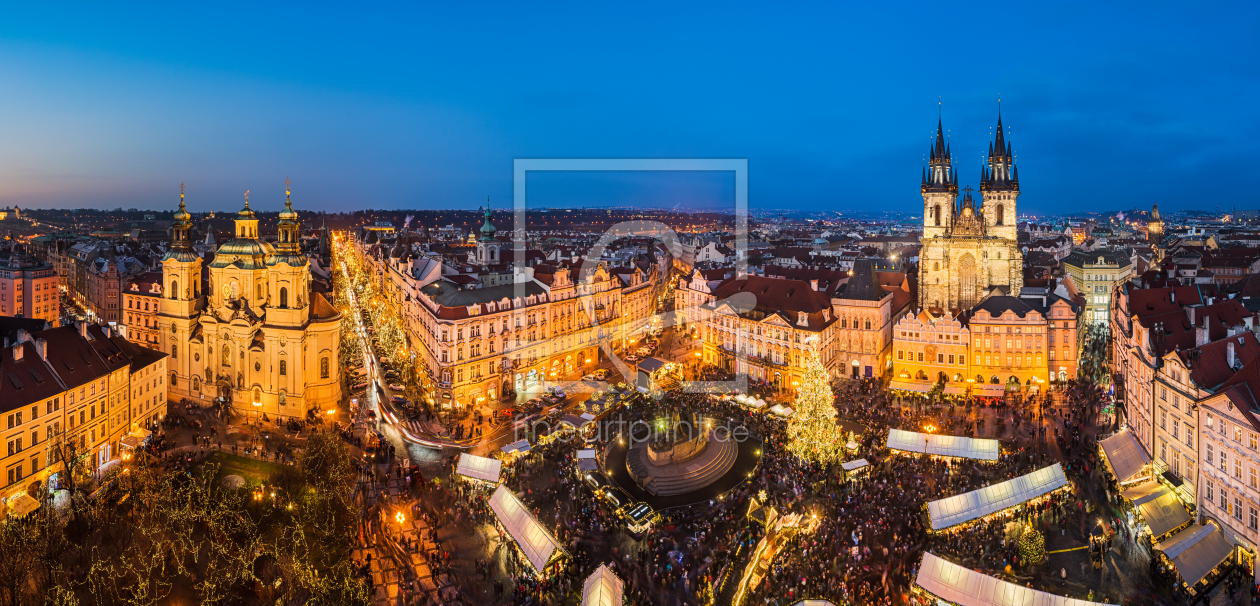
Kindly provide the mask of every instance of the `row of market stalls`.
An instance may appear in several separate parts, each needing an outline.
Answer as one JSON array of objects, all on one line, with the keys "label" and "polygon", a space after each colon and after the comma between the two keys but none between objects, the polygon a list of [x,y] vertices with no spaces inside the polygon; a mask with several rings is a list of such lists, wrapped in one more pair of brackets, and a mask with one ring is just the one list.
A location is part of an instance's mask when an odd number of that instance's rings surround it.
[{"label": "row of market stalls", "polygon": [[[1008,384],[998,384],[962,381],[947,381],[943,384],[941,393],[945,396],[951,396],[956,398],[967,397],[983,397],[1002,398],[1008,389]],[[908,394],[928,394],[937,385],[937,381],[923,379],[919,380],[903,377],[892,380],[889,385],[889,390],[904,392]],[[1018,390],[1021,386],[1015,382],[1011,389]]]},{"label": "row of market stalls", "polygon": [[938,532],[956,527],[1012,508],[1023,504],[1037,501],[1069,485],[1060,464],[1056,463],[1028,474],[972,491],[930,502],[926,506],[931,530]]},{"label": "row of market stalls", "polygon": [[907,431],[898,429],[890,429],[887,441],[887,447],[893,450],[936,456],[979,460],[996,461],[1000,454],[1000,442],[995,439],[979,439],[960,436],[948,436]]},{"label": "row of market stalls", "polygon": [[782,418],[789,418],[794,414],[794,410],[790,407],[777,403],[767,409],[768,402],[764,399],[741,393],[733,395],[729,395],[722,396],[722,399],[729,400],[747,408],[757,411],[766,410],[770,413]]},{"label": "row of market stalls", "polygon": [[925,552],[918,572],[913,590],[920,594],[927,594],[930,600],[963,606],[1092,606],[1100,603],[1061,596],[1025,587],[957,565],[929,552]]},{"label": "row of market stalls", "polygon": [[1157,473],[1151,459],[1129,428],[1124,428],[1111,436],[1098,442],[1106,470],[1114,478],[1126,500],[1132,520],[1142,532],[1149,535],[1155,552],[1164,563],[1173,566],[1188,592],[1194,595],[1209,589],[1237,562],[1246,558],[1246,547],[1232,542],[1213,519],[1197,525],[1187,507],[1179,487],[1180,479],[1168,473]]}]

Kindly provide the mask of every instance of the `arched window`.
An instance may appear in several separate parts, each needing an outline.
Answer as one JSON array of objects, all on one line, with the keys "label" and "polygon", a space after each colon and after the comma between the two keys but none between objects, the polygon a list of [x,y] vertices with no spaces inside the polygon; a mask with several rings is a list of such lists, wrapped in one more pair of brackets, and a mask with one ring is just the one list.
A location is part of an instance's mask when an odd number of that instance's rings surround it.
[{"label": "arched window", "polygon": [[322,357],[320,364],[320,376],[323,380],[329,378],[329,357]]},{"label": "arched window", "polygon": [[941,226],[941,208],[939,204],[934,207],[933,211],[935,226]]},{"label": "arched window", "polygon": [[288,298],[287,287],[281,287],[279,290],[279,308],[288,308]]},{"label": "arched window", "polygon": [[279,405],[282,407],[287,405],[287,394],[283,392],[279,393]]},{"label": "arched window", "polygon": [[997,204],[997,214],[995,224],[1000,226],[1004,224],[1004,204]]},{"label": "arched window", "polygon": [[222,349],[222,366],[231,366],[231,355],[230,348],[226,343]]},{"label": "arched window", "polygon": [[195,375],[192,378],[192,387],[193,391],[200,391],[200,378]]},{"label": "arched window", "polygon": [[253,391],[253,403],[260,404],[262,401],[262,393],[261,388],[255,387]]},{"label": "arched window", "polygon": [[172,280],[171,283],[170,298],[174,299],[178,297],[178,280]]},{"label": "arched window", "polygon": [[256,285],[257,297],[260,300],[264,298],[264,286],[262,282],[258,282]]},{"label": "arched window", "polygon": [[279,375],[283,376],[287,375],[287,361],[283,359],[279,361]]},{"label": "arched window", "polygon": [[175,372],[171,372],[170,375],[170,384],[171,386],[175,386],[177,382],[177,376]]},{"label": "arched window", "polygon": [[865,321],[865,328],[866,330],[870,330],[871,328],[871,323],[869,319]]}]

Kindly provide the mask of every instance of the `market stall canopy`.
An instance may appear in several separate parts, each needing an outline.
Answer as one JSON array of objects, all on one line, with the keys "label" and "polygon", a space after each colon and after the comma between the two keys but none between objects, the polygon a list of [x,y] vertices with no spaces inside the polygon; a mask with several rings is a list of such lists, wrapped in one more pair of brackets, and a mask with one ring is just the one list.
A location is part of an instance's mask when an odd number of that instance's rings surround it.
[{"label": "market stall canopy", "polygon": [[597,470],[598,466],[597,462],[593,459],[580,459],[578,462],[579,470],[583,472],[588,472]]},{"label": "market stall canopy", "polygon": [[591,449],[582,449],[577,451],[576,458],[580,460],[583,459],[594,459],[596,455],[595,450]]},{"label": "market stall canopy", "polygon": [[944,393],[948,395],[965,395],[966,391],[966,387],[964,384],[956,383],[946,383],[944,387]]},{"label": "market stall canopy", "polygon": [[1042,496],[1067,485],[1067,480],[1059,463],[1025,475],[969,492],[927,503],[932,530],[941,530],[1004,510]]},{"label": "market stall canopy", "polygon": [[1000,441],[993,439],[976,439],[959,436],[946,436],[907,431],[896,429],[890,429],[887,444],[890,449],[934,455],[982,460],[997,460],[1000,452]]},{"label": "market stall canopy", "polygon": [[750,398],[746,395],[741,393],[741,394],[736,395],[733,399],[741,404],[745,404],[749,402]]},{"label": "market stall canopy", "polygon": [[1130,430],[1126,428],[1099,442],[1109,463],[1119,482],[1124,482],[1141,471],[1144,466],[1151,462],[1149,458]]},{"label": "market stall canopy", "polygon": [[516,495],[500,484],[490,499],[489,505],[508,533],[518,545],[536,571],[542,571],[556,555],[565,553],[561,548],[559,543],[529,511]]},{"label": "market stall canopy", "polygon": [[12,498],[7,503],[10,515],[20,518],[24,517],[40,507],[40,502],[23,492]]},{"label": "market stall canopy", "polygon": [[501,461],[484,457],[463,453],[460,457],[457,469],[459,475],[491,483],[498,483],[502,464]]},{"label": "market stall canopy", "polygon": [[932,595],[946,602],[963,606],[1089,606],[1102,603],[1092,602],[1055,595],[1011,583],[949,562],[931,553],[924,553],[923,559],[915,583]]},{"label": "market stall canopy", "polygon": [[649,357],[644,359],[637,364],[638,369],[649,373],[653,373],[669,364],[664,360],[656,357]]},{"label": "market stall canopy", "polygon": [[1155,549],[1164,553],[1173,563],[1178,572],[1187,585],[1193,586],[1206,576],[1232,553],[1233,547],[1213,521],[1203,526],[1192,527],[1179,533],[1172,538],[1155,545]]},{"label": "market stall canopy", "polygon": [[129,448],[136,448],[146,440],[150,436],[152,432],[146,429],[138,428],[130,433],[120,440],[120,444],[124,447]]},{"label": "market stall canopy", "polygon": [[894,380],[890,382],[889,388],[896,390],[913,391],[923,393],[930,392],[934,384],[924,381]]},{"label": "market stall canopy", "polygon": [[785,407],[780,404],[776,404],[776,405],[770,408],[770,412],[783,417],[790,417],[794,411],[789,407]]},{"label": "market stall canopy", "polygon": [[1170,489],[1158,482],[1150,481],[1123,492],[1123,496],[1131,500],[1150,529],[1153,537],[1158,537],[1190,521],[1190,517],[1185,508]]},{"label": "market stall canopy", "polygon": [[506,453],[521,452],[528,452],[531,448],[531,447],[527,439],[522,439],[504,446],[501,450]]},{"label": "market stall canopy", "polygon": [[972,394],[977,396],[996,397],[1000,397],[1004,395],[1005,390],[1005,386],[1000,384],[980,384],[978,383],[973,386]]},{"label": "market stall canopy", "polygon": [[623,582],[605,565],[601,564],[585,581],[583,591],[581,606],[622,606]]},{"label": "market stall canopy", "polygon": [[561,424],[569,426],[575,429],[581,428],[586,422],[586,420],[576,415],[568,414],[561,419]]},{"label": "market stall canopy", "polygon": [[747,405],[753,408],[758,409],[766,406],[767,404],[765,400],[760,398],[755,400],[748,400]]},{"label": "market stall canopy", "polygon": [[846,462],[842,464],[842,468],[846,471],[853,471],[868,466],[869,464],[865,458]]}]

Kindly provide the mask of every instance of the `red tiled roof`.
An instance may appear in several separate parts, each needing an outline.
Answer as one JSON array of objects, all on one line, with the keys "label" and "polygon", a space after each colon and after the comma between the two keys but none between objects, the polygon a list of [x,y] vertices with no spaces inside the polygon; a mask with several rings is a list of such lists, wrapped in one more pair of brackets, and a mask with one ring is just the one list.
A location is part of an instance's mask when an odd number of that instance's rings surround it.
[{"label": "red tiled roof", "polygon": [[1210,390],[1222,385],[1233,377],[1236,371],[1227,364],[1227,355],[1229,344],[1233,343],[1234,354],[1239,363],[1245,364],[1260,355],[1260,343],[1252,332],[1247,331],[1226,339],[1215,341],[1198,348],[1178,352],[1180,359],[1190,370],[1190,375],[1196,386]]}]

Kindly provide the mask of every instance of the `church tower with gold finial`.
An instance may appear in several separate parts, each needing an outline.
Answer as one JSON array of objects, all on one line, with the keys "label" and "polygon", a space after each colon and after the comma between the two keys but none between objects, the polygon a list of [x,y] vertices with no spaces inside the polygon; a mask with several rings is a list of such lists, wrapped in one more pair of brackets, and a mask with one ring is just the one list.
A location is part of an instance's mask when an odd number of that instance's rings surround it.
[{"label": "church tower with gold finial", "polygon": [[202,260],[192,251],[190,218],[182,203],[174,221],[171,250],[163,260],[165,286],[169,289],[161,311],[162,351],[171,354],[168,396],[176,400],[185,397],[202,402],[219,401],[252,418],[280,421],[338,408],[341,401],[339,362],[340,315],[321,294],[311,289],[309,260],[301,249],[299,214],[292,208],[287,180],[284,209],[278,214],[274,244],[260,232],[260,217],[250,208],[247,190],[244,207],[236,214],[234,238],[218,247],[208,267],[209,280],[204,297],[199,288]]},{"label": "church tower with gold finial", "polygon": [[1147,234],[1148,242],[1154,250],[1155,254],[1157,260],[1162,260],[1162,244],[1164,233],[1163,223],[1159,212],[1158,205],[1154,204],[1147,223]]},{"label": "church tower with gold finial", "polygon": [[168,384],[174,385],[185,384],[196,371],[187,354],[180,356],[179,345],[195,338],[198,315],[204,306],[201,288],[202,258],[193,251],[192,232],[192,217],[185,207],[184,186],[181,182],[179,207],[173,216],[170,247],[161,261],[163,278],[162,294],[157,315],[160,350],[171,355],[167,363],[170,380]]}]

